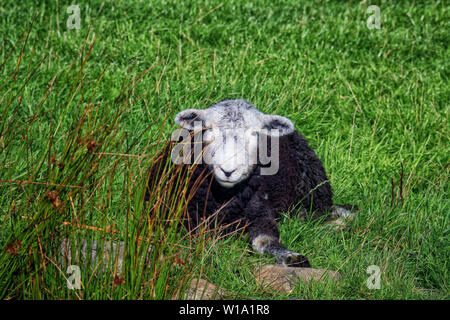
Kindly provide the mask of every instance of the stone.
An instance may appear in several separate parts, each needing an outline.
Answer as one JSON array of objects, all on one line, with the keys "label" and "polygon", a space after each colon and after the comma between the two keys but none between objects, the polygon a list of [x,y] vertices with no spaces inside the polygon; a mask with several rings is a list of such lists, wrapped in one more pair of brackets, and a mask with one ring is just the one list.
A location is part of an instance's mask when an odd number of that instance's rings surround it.
[{"label": "stone", "polygon": [[173,299],[181,298],[187,300],[218,300],[222,299],[225,295],[224,291],[213,284],[203,279],[193,278],[190,282],[190,287],[185,291],[184,296],[178,298],[178,294],[174,295]]},{"label": "stone", "polygon": [[[82,241],[76,241],[73,243],[68,238],[62,240],[59,253],[58,262],[61,267],[65,268],[70,265],[89,265],[98,274],[106,271],[115,270],[114,275],[118,275],[122,273],[125,255],[125,241],[115,241],[111,243],[109,240],[100,241],[93,239],[82,239]],[[145,258],[147,265],[150,266],[151,247],[148,248]]]},{"label": "stone", "polygon": [[273,290],[282,293],[288,294],[292,292],[299,281],[324,281],[328,279],[335,281],[339,280],[341,276],[338,272],[330,270],[322,269],[306,268],[288,267],[280,265],[264,265],[256,271],[256,279],[257,283],[265,288]]}]

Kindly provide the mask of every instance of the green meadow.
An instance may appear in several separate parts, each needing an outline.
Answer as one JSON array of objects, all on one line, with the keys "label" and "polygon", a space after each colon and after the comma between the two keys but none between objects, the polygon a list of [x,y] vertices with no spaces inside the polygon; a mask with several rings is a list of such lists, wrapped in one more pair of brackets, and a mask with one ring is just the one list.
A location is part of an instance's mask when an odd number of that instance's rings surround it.
[{"label": "green meadow", "polygon": [[[450,137],[448,118],[450,105],[449,64],[449,8],[444,1],[250,1],[79,1],[77,10],[70,1],[0,1],[0,299],[181,299],[192,278],[203,278],[222,288],[230,299],[449,299],[450,215],[449,191]],[[153,214],[143,206],[148,168],[176,128],[174,114],[186,108],[204,108],[225,98],[245,98],[266,113],[289,117],[323,162],[332,184],[335,203],[357,205],[357,215],[340,228],[318,221],[300,221],[295,212],[286,212],[279,222],[282,244],[307,256],[313,267],[338,271],[342,276],[341,281],[299,282],[292,293],[284,294],[259,285],[253,276],[258,265],[275,263],[273,258],[254,253],[244,237],[221,237],[203,230],[194,236],[188,235],[177,223],[186,205],[181,196],[168,199],[159,191],[149,201]],[[59,260],[61,239],[68,239],[81,247],[82,239],[97,240],[101,246],[120,242],[124,244],[124,265],[121,271],[112,255],[99,269],[91,260],[80,264],[81,286],[72,290],[66,286],[72,275]],[[183,180],[162,180],[158,188],[183,194]],[[379,287],[370,287],[370,265],[379,269]],[[380,24],[376,24],[370,5],[379,6]]]}]

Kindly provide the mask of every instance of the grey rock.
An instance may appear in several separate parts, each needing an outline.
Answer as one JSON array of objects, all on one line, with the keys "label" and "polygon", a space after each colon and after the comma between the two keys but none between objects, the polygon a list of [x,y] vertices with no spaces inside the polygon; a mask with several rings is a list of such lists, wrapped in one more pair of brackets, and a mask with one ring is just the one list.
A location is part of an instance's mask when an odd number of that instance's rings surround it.
[{"label": "grey rock", "polygon": [[278,292],[288,294],[292,292],[299,281],[324,281],[328,279],[335,281],[339,280],[341,276],[338,272],[330,270],[309,268],[286,267],[279,265],[265,265],[258,269],[255,276],[257,283],[265,288],[271,289]]}]

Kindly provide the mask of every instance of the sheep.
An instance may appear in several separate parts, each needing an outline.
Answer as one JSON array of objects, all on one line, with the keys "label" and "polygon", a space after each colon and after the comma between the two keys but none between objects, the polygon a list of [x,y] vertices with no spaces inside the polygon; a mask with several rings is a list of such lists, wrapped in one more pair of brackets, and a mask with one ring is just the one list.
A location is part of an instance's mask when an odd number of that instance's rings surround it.
[{"label": "sheep", "polygon": [[[176,164],[182,166],[189,166],[188,162],[197,161],[196,166],[191,172],[191,179],[188,188],[193,188],[196,184],[196,189],[187,206],[188,213],[184,224],[192,229],[207,218],[214,215],[216,223],[226,227],[227,233],[242,226],[253,248],[257,252],[274,256],[277,263],[287,266],[302,267],[311,267],[310,262],[304,255],[290,250],[281,244],[277,220],[281,214],[298,205],[315,218],[331,212],[336,215],[348,215],[349,211],[343,208],[334,208],[332,198],[332,190],[324,167],[316,154],[305,139],[296,130],[291,120],[282,116],[264,114],[244,99],[227,99],[214,104],[205,109],[189,109],[179,112],[174,122],[190,133],[189,138],[200,135],[201,155],[184,157],[187,162],[180,163],[180,147],[174,153],[174,145],[179,146],[184,144],[176,143],[164,151],[164,160],[170,155]],[[150,172],[148,194],[158,177],[154,165]],[[190,139],[186,145],[196,147]],[[180,133],[177,137],[172,139],[179,143]],[[206,170],[209,175],[200,179]]]}]

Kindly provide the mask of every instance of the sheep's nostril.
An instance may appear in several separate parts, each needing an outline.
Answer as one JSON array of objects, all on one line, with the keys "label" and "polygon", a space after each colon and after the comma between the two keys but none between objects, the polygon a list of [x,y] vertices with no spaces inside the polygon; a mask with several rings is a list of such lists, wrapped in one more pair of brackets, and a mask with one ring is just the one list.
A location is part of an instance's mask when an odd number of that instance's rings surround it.
[{"label": "sheep's nostril", "polygon": [[222,172],[224,173],[226,177],[230,177],[231,175],[235,170],[230,171],[226,171],[221,168]]}]

